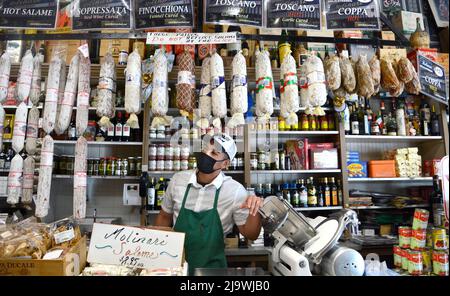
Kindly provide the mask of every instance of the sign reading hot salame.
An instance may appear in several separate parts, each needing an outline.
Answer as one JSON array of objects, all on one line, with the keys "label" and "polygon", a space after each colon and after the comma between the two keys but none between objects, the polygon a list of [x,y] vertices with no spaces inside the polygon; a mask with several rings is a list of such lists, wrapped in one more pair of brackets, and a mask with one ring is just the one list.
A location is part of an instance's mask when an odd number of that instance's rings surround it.
[{"label": "sign reading hot salame", "polygon": [[131,29],[131,8],[130,4],[131,0],[79,0],[75,2],[73,12],[73,30],[104,29]]},{"label": "sign reading hot salame", "polygon": [[176,28],[183,27],[194,27],[193,8],[193,4],[192,0],[136,0],[135,17],[136,29],[159,28],[167,28],[172,27]]},{"label": "sign reading hot salame", "polygon": [[318,0],[267,0],[267,11],[266,26],[269,28],[303,29],[314,30],[321,30],[321,2]]},{"label": "sign reading hot salame", "polygon": [[0,0],[0,28],[22,28],[45,29],[53,29],[55,28],[58,5],[58,1],[54,0]]},{"label": "sign reading hot salame", "polygon": [[325,0],[326,23],[327,29],[336,30],[350,29],[363,30],[378,30],[380,29],[378,0]]}]

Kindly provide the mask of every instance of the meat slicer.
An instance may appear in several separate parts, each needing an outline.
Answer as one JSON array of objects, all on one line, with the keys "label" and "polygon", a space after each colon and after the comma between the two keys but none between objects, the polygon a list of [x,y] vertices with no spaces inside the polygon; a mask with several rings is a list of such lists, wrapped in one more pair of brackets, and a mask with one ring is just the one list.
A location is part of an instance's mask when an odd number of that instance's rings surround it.
[{"label": "meat slicer", "polygon": [[328,217],[318,217],[314,219],[310,219],[299,213],[283,198],[275,196],[270,196],[265,198],[263,205],[259,210],[263,220],[264,231],[271,234],[274,238],[274,245],[271,256],[271,267],[273,275],[300,276],[310,276],[314,274],[336,276],[363,276],[365,264],[363,257],[355,250],[343,246],[339,246],[338,242],[343,233],[347,228],[352,235],[357,233],[359,221],[355,212],[351,210],[343,210]]}]

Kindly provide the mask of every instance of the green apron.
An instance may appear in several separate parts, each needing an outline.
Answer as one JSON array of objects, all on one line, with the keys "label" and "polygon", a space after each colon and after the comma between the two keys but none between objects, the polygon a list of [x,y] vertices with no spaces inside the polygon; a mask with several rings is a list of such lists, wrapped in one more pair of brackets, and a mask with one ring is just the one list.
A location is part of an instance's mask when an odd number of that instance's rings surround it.
[{"label": "green apron", "polygon": [[194,275],[195,268],[226,268],[227,264],[224,251],[225,245],[224,241],[222,224],[217,210],[217,206],[220,188],[216,189],[214,204],[212,209],[200,212],[195,212],[185,208],[185,203],[192,184],[189,184],[185,192],[181,208],[174,227],[175,231],[186,233],[185,240],[185,253],[189,268],[189,275]]}]

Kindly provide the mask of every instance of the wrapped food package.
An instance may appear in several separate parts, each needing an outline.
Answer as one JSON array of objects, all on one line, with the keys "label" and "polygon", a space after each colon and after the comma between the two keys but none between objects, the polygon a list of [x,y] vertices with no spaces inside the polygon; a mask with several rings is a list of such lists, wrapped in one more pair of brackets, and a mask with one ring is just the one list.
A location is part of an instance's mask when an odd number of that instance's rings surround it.
[{"label": "wrapped food package", "polygon": [[383,89],[391,93],[395,93],[400,91],[401,90],[401,86],[400,82],[397,77],[396,72],[392,63],[391,62],[384,59],[382,59],[380,64],[381,74],[381,85]]},{"label": "wrapped food package", "polygon": [[0,103],[0,147],[3,147],[3,139],[4,127],[5,111],[2,105]]},{"label": "wrapped food package", "polygon": [[127,124],[133,129],[139,128],[139,121],[136,115],[140,113],[141,109],[141,104],[142,66],[141,67],[142,61],[140,55],[136,47],[133,52],[128,56],[128,60],[127,65],[125,72],[126,81],[125,84],[125,108],[126,112],[130,114]]},{"label": "wrapped food package", "polygon": [[281,65],[280,70],[280,114],[285,118],[288,125],[293,125],[298,122],[298,118],[296,112],[299,110],[298,79],[295,60],[289,52],[285,57]]},{"label": "wrapped food package", "polygon": [[201,128],[207,128],[209,125],[209,119],[211,115],[212,109],[211,77],[210,72],[210,57],[203,58],[202,64],[200,82],[199,106],[200,114],[200,120],[195,124]]},{"label": "wrapped food package", "polygon": [[329,56],[325,59],[324,63],[325,73],[326,78],[328,87],[331,91],[334,91],[340,88],[341,84],[341,73],[339,57],[335,55],[333,56]]},{"label": "wrapped food package", "polygon": [[376,55],[374,55],[369,62],[370,69],[374,87],[374,95],[378,93],[379,93],[381,80],[381,75],[380,62]]},{"label": "wrapped food package", "polygon": [[210,61],[211,86],[212,92],[212,113],[215,118],[213,121],[213,126],[217,128],[221,127],[221,119],[225,117],[227,113],[226,91],[225,86],[224,68],[223,61],[221,56],[216,52],[211,55]]},{"label": "wrapped food package", "polygon": [[73,216],[77,219],[81,219],[85,218],[86,214],[86,199],[87,177],[87,141],[84,137],[80,137],[77,141],[75,148],[74,176],[74,181],[73,190],[74,194],[73,201]]},{"label": "wrapped food package", "polygon": [[116,81],[115,62],[112,55],[109,51],[105,56],[101,65],[100,72],[99,83],[97,89],[98,99],[97,104],[97,108],[96,112],[97,116],[101,117],[98,123],[100,127],[107,128],[111,126],[110,118],[113,118],[115,115],[115,106],[114,95],[113,95],[116,91]]},{"label": "wrapped food package", "polygon": [[350,93],[350,94],[354,92],[356,88],[356,78],[352,64],[348,56],[344,55],[340,57],[340,65],[341,73],[342,85],[343,85],[346,92]]},{"label": "wrapped food package", "polygon": [[153,84],[151,107],[151,110],[154,116],[151,126],[154,128],[156,128],[161,125],[165,125],[169,123],[166,117],[168,110],[169,101],[168,92],[168,61],[164,49],[157,49],[154,59]]},{"label": "wrapped food package", "polygon": [[179,65],[178,80],[176,87],[177,93],[176,100],[177,108],[179,109],[182,116],[187,116],[190,114],[192,114],[195,106],[195,65],[194,60],[191,55],[187,49],[186,49],[176,57]]},{"label": "wrapped food package", "polygon": [[39,116],[40,114],[38,108],[34,105],[29,112],[28,117],[26,136],[26,142],[25,146],[26,150],[29,155],[33,155],[36,153],[37,145],[37,141],[39,125]]},{"label": "wrapped food package", "polygon": [[414,73],[415,75],[416,71],[413,65],[410,60],[404,57],[401,57],[397,63],[398,71],[398,79],[403,82],[406,83],[410,82],[414,77]]},{"label": "wrapped food package", "polygon": [[29,155],[24,161],[23,170],[23,174],[22,195],[22,203],[27,204],[31,204],[32,202],[33,190],[34,181],[35,161],[33,156]]},{"label": "wrapped food package", "polygon": [[409,82],[405,84],[405,89],[408,93],[416,95],[419,95],[421,90],[421,86],[418,74],[415,70],[413,74],[413,79]]},{"label": "wrapped food package", "polygon": [[232,74],[231,97],[231,112],[232,118],[228,123],[228,127],[233,128],[239,125],[245,124],[244,113],[248,112],[248,98],[247,91],[248,93],[247,80],[247,70],[245,58],[240,50],[233,59],[232,64]]},{"label": "wrapped food package", "polygon": [[12,142],[12,146],[13,150],[17,153],[19,153],[23,150],[24,146],[25,139],[27,127],[27,123],[28,109],[25,103],[23,102],[21,103],[20,103],[16,110],[14,120],[14,125]]},{"label": "wrapped food package", "polygon": [[365,98],[369,98],[373,95],[375,91],[373,82],[371,69],[369,63],[368,63],[366,55],[360,55],[359,59],[356,66],[357,66],[357,74],[358,82],[357,84],[358,88],[358,92],[357,90],[358,95],[363,97]]}]

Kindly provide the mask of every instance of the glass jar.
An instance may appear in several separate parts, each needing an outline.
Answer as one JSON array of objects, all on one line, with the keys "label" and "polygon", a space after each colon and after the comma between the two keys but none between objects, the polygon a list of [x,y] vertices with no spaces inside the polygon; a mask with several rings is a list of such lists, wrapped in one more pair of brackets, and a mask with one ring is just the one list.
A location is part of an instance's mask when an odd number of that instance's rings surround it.
[{"label": "glass jar", "polygon": [[113,176],[115,170],[115,166],[114,159],[112,158],[108,158],[106,162],[107,163],[106,168],[105,176]]},{"label": "glass jar", "polygon": [[93,162],[93,175],[97,176],[98,174],[99,176],[99,166],[100,160],[98,159],[94,159]]},{"label": "glass jar", "polygon": [[150,128],[149,134],[149,138],[152,139],[156,139],[157,137],[157,130],[154,128]]},{"label": "glass jar", "polygon": [[59,174],[67,174],[67,156],[63,155],[59,158]]},{"label": "glass jar", "polygon": [[116,158],[115,174],[113,175],[120,176],[121,176],[122,172],[122,159],[118,158],[117,160]]},{"label": "glass jar", "polygon": [[156,138],[160,139],[164,139],[165,137],[165,127],[163,126],[159,126],[157,129],[157,131]]},{"label": "glass jar", "polygon": [[155,157],[154,159],[150,159],[149,162],[149,171],[156,171],[157,169],[157,161]]},{"label": "glass jar", "polygon": [[88,123],[88,125],[83,135],[86,139],[88,141],[95,141],[95,139],[97,132],[97,125],[96,121],[90,120]]},{"label": "glass jar", "polygon": [[179,159],[174,159],[173,162],[173,170],[175,171],[179,171],[181,168],[181,163]]},{"label": "glass jar", "polygon": [[180,167],[182,171],[190,169],[189,168],[189,163],[187,159],[182,159],[180,162]]},{"label": "glass jar", "polygon": [[108,159],[109,158],[101,158],[99,162],[99,175],[101,176],[105,176],[106,174],[106,170]]},{"label": "glass jar", "polygon": [[181,151],[181,159],[184,160],[188,160],[189,158],[190,150],[188,145],[184,144],[183,146],[182,144]]},{"label": "glass jar", "polygon": [[128,164],[129,170],[128,170],[129,175],[134,176],[136,175],[136,162],[134,157],[128,157]]},{"label": "glass jar", "polygon": [[166,144],[165,147],[165,152],[164,154],[165,160],[172,160],[173,158],[173,148],[171,144]]},{"label": "glass jar", "polygon": [[165,126],[165,138],[170,138],[172,134],[170,126]]},{"label": "glass jar", "polygon": [[92,176],[93,174],[93,159],[87,159],[88,168],[87,171],[87,175]]},{"label": "glass jar", "polygon": [[266,155],[265,151],[259,150],[258,153],[258,170],[265,170],[266,168]]},{"label": "glass jar", "polygon": [[251,170],[257,170],[258,168],[258,153],[251,153],[250,158],[250,166]]},{"label": "glass jar", "polygon": [[180,146],[179,145],[175,145],[173,148],[173,159],[176,160],[180,160],[181,152]]},{"label": "glass jar", "polygon": [[173,160],[165,160],[164,163],[164,170],[167,171],[173,171]]},{"label": "glass jar", "polygon": [[190,156],[188,160],[188,169],[196,169],[197,167],[196,157],[194,156]]},{"label": "glass jar", "polygon": [[153,156],[156,157],[157,153],[157,145],[155,144],[151,144],[149,147],[149,157]]},{"label": "glass jar", "polygon": [[157,159],[164,159],[165,153],[165,146],[164,144],[160,144],[158,145],[157,146],[157,153],[156,155]]},{"label": "glass jar", "polygon": [[165,163],[164,159],[158,159],[156,162],[156,170],[159,171],[163,171],[165,168]]},{"label": "glass jar", "polygon": [[141,175],[142,171],[142,157],[137,157],[136,160],[136,175],[139,176]]},{"label": "glass jar", "polygon": [[122,171],[121,169],[122,176],[128,176],[129,170],[128,160],[127,158],[123,158],[122,161]]},{"label": "glass jar", "polygon": [[66,166],[66,170],[67,174],[72,175],[74,174],[74,163],[75,157],[74,157],[71,156],[67,158]]},{"label": "glass jar", "polygon": [[238,154],[237,161],[237,170],[244,170],[244,159],[243,154]]}]

